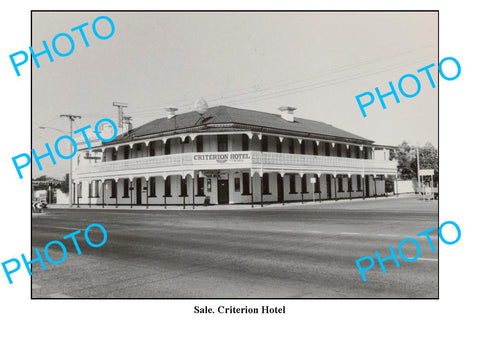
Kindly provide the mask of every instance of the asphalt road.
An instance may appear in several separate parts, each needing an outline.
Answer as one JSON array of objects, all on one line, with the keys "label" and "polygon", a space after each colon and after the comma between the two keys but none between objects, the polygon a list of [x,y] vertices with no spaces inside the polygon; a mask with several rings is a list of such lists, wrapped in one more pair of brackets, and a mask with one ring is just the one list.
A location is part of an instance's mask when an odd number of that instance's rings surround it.
[{"label": "asphalt road", "polygon": [[[76,236],[83,255],[78,255],[71,240],[64,241],[69,252],[66,261],[57,265],[47,264],[47,270],[41,270],[39,263],[33,264],[32,291],[33,298],[289,298],[370,298],[379,297],[402,298],[438,298],[438,252],[432,253],[426,239],[417,237],[418,233],[432,227],[438,227],[438,202],[423,202],[413,198],[390,198],[376,200],[314,204],[247,209],[193,210],[151,210],[53,209],[41,216],[33,216],[32,245],[42,252],[45,245],[79,229],[84,230],[92,223],[101,223],[108,230],[108,241],[100,249],[88,246],[82,233]],[[400,268],[391,260],[384,262],[388,272],[383,274],[378,263],[366,274],[367,282],[363,281],[354,260],[378,252],[385,257],[389,255],[388,246],[392,245],[397,251],[399,242],[406,237],[413,237],[419,240],[422,252],[418,261],[408,263],[400,259]],[[413,257],[417,249],[410,243],[406,243],[403,249],[406,256]],[[57,260],[63,255],[57,246],[49,248],[50,257]],[[89,234],[93,242],[99,242],[103,237],[97,228]],[[436,232],[432,238],[437,250],[438,236]]]}]

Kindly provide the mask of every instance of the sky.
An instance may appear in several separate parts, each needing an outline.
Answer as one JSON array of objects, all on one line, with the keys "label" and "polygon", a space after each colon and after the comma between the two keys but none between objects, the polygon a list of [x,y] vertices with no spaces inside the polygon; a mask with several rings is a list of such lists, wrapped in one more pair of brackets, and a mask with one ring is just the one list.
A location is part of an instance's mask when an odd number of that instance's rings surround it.
[{"label": "sky", "polygon": [[[43,39],[51,46],[54,35],[69,31],[76,44],[73,53],[67,57],[55,56],[52,64],[45,55],[39,57],[40,68],[32,67],[32,145],[40,153],[47,141],[51,146],[69,128],[68,121],[58,115],[71,114],[83,116],[73,127],[78,129],[104,118],[117,119],[117,110],[111,103],[115,101],[128,103],[125,114],[133,117],[134,128],[166,115],[164,107],[178,107],[179,113],[191,111],[195,100],[203,97],[210,106],[225,105],[279,114],[278,107],[286,105],[296,107],[296,116],[325,122],[383,145],[397,145],[405,140],[412,144],[424,145],[427,141],[438,147],[438,87],[432,89],[425,75],[417,74],[418,69],[438,61],[438,17],[436,12],[236,12],[51,12],[34,12],[32,27],[32,48],[41,52]],[[398,80],[407,73],[418,75],[421,81],[421,90],[415,98],[405,98],[399,92],[400,104],[391,96],[386,98],[387,109],[382,109],[377,97],[374,104],[366,108],[367,118],[363,117],[354,96],[379,88],[383,94],[389,91],[388,81],[392,81],[398,91]],[[92,21],[104,14],[113,20],[116,29],[111,39],[99,40],[92,32]],[[44,175],[60,178],[68,171],[68,160],[59,160],[55,166],[45,160],[43,172],[33,165],[33,178]],[[79,34],[70,32],[72,28],[88,21],[84,30],[90,46],[86,47]],[[97,28],[101,35],[109,34],[107,21],[99,21]],[[411,79],[404,82],[405,92],[415,92],[415,86]],[[63,38],[56,45],[61,52],[70,48]],[[436,65],[432,70],[434,82],[438,85]]]}]

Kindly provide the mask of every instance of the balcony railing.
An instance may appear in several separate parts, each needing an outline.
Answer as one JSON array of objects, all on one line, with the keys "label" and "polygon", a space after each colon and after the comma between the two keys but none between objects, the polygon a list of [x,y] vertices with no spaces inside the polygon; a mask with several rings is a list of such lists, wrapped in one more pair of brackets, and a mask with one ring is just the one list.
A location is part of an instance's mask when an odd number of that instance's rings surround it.
[{"label": "balcony railing", "polygon": [[156,156],[87,164],[78,167],[75,172],[77,178],[116,178],[143,175],[155,175],[188,172],[196,170],[237,169],[251,169],[259,171],[308,172],[322,173],[353,174],[385,174],[396,175],[397,165],[395,161],[364,159],[324,156],[248,151],[232,152],[218,152],[190,153]]},{"label": "balcony railing", "polygon": [[322,172],[326,171],[338,173],[361,173],[365,172],[383,174],[395,174],[397,169],[397,165],[395,161],[349,158],[341,157],[319,156],[296,154],[268,153],[262,153],[258,152],[253,155],[255,164],[263,164],[263,167],[279,169],[281,168],[301,170],[316,171]]}]

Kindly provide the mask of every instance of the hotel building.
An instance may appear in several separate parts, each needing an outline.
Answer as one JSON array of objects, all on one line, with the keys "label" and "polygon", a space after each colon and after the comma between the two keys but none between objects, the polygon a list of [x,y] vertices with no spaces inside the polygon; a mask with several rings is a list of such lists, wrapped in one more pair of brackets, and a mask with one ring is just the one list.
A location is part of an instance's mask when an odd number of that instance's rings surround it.
[{"label": "hotel building", "polygon": [[74,205],[105,206],[161,206],[176,205],[191,206],[209,204],[243,204],[260,205],[276,202],[317,201],[373,197],[385,195],[385,177],[397,178],[397,162],[390,160],[391,147],[376,145],[372,141],[322,122],[300,118],[294,115],[295,107],[281,107],[279,114],[240,109],[226,106],[218,106],[176,115],[175,109],[169,109],[170,116],[158,119],[136,128],[126,127],[122,116],[120,122],[124,132],[108,143],[98,143],[90,150],[83,148],[74,162],[73,183]]}]

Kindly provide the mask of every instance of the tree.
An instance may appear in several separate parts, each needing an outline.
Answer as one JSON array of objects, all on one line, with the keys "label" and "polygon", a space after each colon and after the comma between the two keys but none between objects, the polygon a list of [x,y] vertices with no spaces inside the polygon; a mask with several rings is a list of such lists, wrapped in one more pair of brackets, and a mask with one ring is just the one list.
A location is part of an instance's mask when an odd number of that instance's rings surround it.
[{"label": "tree", "polygon": [[60,183],[59,187],[62,192],[64,193],[68,193],[69,191],[69,173],[66,173],[64,177],[64,180]]},{"label": "tree", "polygon": [[416,177],[416,166],[412,166],[412,161],[416,161],[415,149],[411,146],[405,141],[403,141],[394,152],[393,158],[397,159],[398,165],[397,167],[399,176],[402,179],[411,179]]},{"label": "tree", "polygon": [[[438,155],[438,151],[431,143],[427,143],[424,147],[419,148],[420,169],[434,169],[434,174],[433,179],[434,183],[438,183],[438,172],[439,168]],[[427,182],[430,181],[430,178],[426,177]],[[416,156],[415,161],[416,163]]]},{"label": "tree", "polygon": [[[401,179],[413,179],[417,178],[417,159],[416,148],[410,145],[404,140],[398,147],[393,156],[398,162],[398,173]],[[430,143],[426,143],[425,146],[419,148],[420,169],[434,169],[434,183],[438,182],[438,150]]]}]

